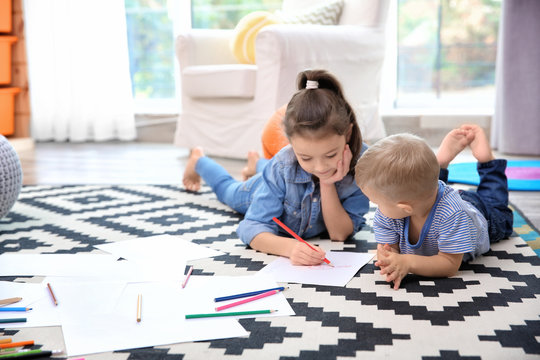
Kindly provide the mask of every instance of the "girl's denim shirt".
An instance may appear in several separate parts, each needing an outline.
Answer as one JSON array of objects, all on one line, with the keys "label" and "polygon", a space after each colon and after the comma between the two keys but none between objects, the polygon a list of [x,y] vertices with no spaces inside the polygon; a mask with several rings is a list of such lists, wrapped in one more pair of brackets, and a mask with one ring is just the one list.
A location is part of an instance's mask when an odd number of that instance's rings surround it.
[{"label": "girl's denim shirt", "polygon": [[[265,232],[281,235],[290,236],[272,220],[273,216],[278,218],[301,237],[310,238],[318,235],[326,231],[320,204],[320,189],[319,184],[314,182],[311,174],[304,171],[298,162],[290,145],[283,149],[271,159],[264,169],[260,180],[249,207],[237,230],[237,234],[244,243],[248,245],[256,235]],[[347,175],[340,181],[335,183],[336,189],[342,205],[352,220],[355,234],[365,223],[364,215],[369,209],[369,200],[355,183],[353,176]],[[362,154],[368,147],[363,143]]]}]

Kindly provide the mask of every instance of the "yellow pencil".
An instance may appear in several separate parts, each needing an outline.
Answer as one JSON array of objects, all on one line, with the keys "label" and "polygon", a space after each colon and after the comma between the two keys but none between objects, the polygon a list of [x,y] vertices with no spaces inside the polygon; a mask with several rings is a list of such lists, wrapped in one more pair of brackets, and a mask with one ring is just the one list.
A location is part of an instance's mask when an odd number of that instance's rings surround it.
[{"label": "yellow pencil", "polygon": [[141,322],[142,314],[142,294],[140,294],[138,295],[137,306],[137,322]]}]

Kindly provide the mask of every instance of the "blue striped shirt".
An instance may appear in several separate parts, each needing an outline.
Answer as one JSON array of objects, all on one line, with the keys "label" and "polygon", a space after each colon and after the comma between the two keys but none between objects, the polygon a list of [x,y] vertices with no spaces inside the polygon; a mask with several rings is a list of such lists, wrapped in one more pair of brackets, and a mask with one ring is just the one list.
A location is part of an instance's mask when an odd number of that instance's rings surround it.
[{"label": "blue striped shirt", "polygon": [[397,219],[388,218],[377,209],[374,218],[374,231],[376,242],[384,244],[399,244],[400,253],[430,256],[435,255],[439,252],[455,254],[470,254],[464,257],[464,262],[488,251],[490,246],[487,225],[487,221],[480,211],[467,201],[463,200],[457,191],[440,181],[439,182],[438,196],[424,224],[419,238],[416,244],[410,244],[409,239],[409,218]]}]

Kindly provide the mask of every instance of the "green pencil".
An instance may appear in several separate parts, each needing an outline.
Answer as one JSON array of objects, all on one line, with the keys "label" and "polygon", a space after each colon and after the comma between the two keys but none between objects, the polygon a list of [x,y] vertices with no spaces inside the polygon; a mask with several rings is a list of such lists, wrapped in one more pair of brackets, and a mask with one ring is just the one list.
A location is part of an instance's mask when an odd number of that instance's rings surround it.
[{"label": "green pencil", "polygon": [[260,314],[266,314],[275,312],[278,310],[257,310],[253,311],[233,312],[223,313],[219,313],[197,314],[191,314],[185,315],[186,320],[187,319],[200,318],[212,317],[233,316],[253,315]]},{"label": "green pencil", "polygon": [[10,323],[21,322],[25,322],[28,320],[25,318],[14,318],[10,319],[0,319],[0,323]]}]

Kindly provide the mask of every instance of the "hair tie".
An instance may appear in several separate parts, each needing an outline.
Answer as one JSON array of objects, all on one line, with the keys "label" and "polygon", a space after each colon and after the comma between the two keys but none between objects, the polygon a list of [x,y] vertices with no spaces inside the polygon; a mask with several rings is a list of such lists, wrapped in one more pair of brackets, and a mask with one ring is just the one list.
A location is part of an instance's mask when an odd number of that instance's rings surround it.
[{"label": "hair tie", "polygon": [[314,80],[307,80],[305,89],[318,89],[319,85],[319,82]]}]

